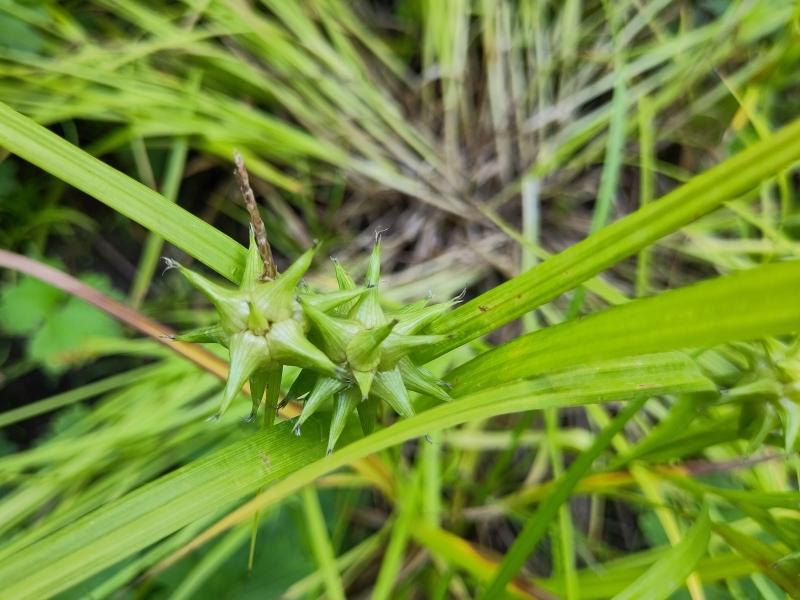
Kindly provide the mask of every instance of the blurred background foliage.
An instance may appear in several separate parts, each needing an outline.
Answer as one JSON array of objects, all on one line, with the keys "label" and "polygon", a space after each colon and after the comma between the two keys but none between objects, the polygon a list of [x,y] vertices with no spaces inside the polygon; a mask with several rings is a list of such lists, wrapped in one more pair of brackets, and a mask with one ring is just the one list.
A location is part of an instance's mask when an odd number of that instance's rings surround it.
[{"label": "blurred background foliage", "polygon": [[[769,135],[800,113],[798,4],[791,1],[399,0],[395,2],[195,0],[168,3],[139,0],[43,1],[0,0],[0,99],[237,239],[245,240],[247,218],[230,171],[235,148],[246,158],[277,260],[284,266],[315,240],[359,273],[375,230],[384,228],[385,286],[397,301],[479,295]],[[65,597],[336,597],[330,567],[352,597],[473,597],[476,583],[486,581],[554,480],[606,427],[615,412],[592,405],[549,412],[534,411],[471,422],[435,435],[433,442],[397,446],[317,482],[330,553],[321,555],[313,498],[292,495],[263,514],[252,554],[253,522],[242,524],[164,570],[148,571],[234,507],[229,505],[61,594]],[[706,558],[687,565],[694,574],[674,598],[780,598],[798,588],[800,537],[797,446],[800,363],[797,338],[783,337],[696,352],[697,364],[724,390],[721,403],[681,394],[652,398],[604,453],[602,465],[585,477],[518,579],[515,596],[605,598],[619,592],[688,539],[700,497],[712,496],[713,535]],[[35,280],[5,272],[0,289],[0,540],[0,560],[164,473],[252,434],[255,426],[243,423],[244,399],[216,427],[203,420],[217,403],[221,383],[149,339],[137,338],[101,311]],[[0,240],[4,248],[38,258],[178,329],[207,324],[212,312],[181,280],[159,276],[158,257],[192,258],[111,210],[0,149]],[[596,310],[716,275],[798,257],[800,230],[796,177],[784,172],[582,287],[432,364],[439,374],[495,343]],[[308,277],[314,286],[335,284],[324,265]]]}]

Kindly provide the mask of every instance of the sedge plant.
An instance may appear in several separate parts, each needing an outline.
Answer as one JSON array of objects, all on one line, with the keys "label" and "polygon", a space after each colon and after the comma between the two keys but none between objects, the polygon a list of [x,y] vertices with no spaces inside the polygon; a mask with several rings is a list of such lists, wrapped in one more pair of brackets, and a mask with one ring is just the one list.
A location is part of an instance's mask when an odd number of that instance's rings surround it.
[{"label": "sedge plant", "polygon": [[[39,167],[58,179],[37,210],[12,210],[14,250],[30,235],[36,257],[71,241],[47,221],[61,215],[90,232],[91,218],[72,209],[90,196],[104,204],[142,248],[127,301],[115,300],[60,270],[3,250],[0,265],[45,281],[112,314],[136,333],[85,340],[60,357],[65,365],[112,357],[138,361],[134,367],[1,412],[0,427],[15,433],[32,419],[55,415],[34,445],[0,454],[0,595],[12,598],[109,597],[130,592],[188,598],[253,595],[298,598],[366,593],[379,597],[665,598],[676,592],[694,599],[800,596],[798,585],[798,258],[795,166],[800,158],[800,124],[790,76],[797,68],[795,3],[515,2],[489,0],[397,3],[389,21],[370,3],[260,1],[155,3],[144,0],[94,0],[80,13],[58,2],[0,5],[0,92],[0,144],[23,178]],[[1,324],[52,323],[53,295],[9,276],[0,294]],[[257,207],[240,159],[234,162],[246,209],[231,204],[226,168],[234,149],[243,153],[265,207]],[[315,238],[335,247],[339,260],[323,268]],[[398,223],[379,243],[371,232],[387,219]],[[170,256],[165,278],[153,278],[160,253]],[[151,317],[186,325],[176,335]],[[11,384],[31,363],[3,371]],[[447,300],[467,286],[468,301]]]},{"label": "sedge plant", "polygon": [[[380,234],[376,234],[363,287],[358,287],[342,265],[334,260],[338,291],[322,293],[300,288],[301,279],[311,264],[315,250],[308,250],[282,273],[278,273],[264,233],[259,248],[254,231],[265,231],[257,211],[250,211],[255,216],[251,228],[246,262],[240,285],[234,289],[219,284],[167,258],[167,269],[176,269],[213,303],[220,322],[176,337],[181,341],[220,343],[229,350],[230,368],[220,407],[214,418],[218,419],[228,408],[248,380],[252,404],[249,420],[255,419],[266,392],[265,424],[272,425],[277,410],[283,367],[294,366],[302,369],[283,403],[303,398],[303,409],[294,427],[295,434],[300,436],[302,424],[327,401],[334,400],[327,452],[332,452],[350,414],[357,410],[365,435],[375,428],[378,402],[384,401],[401,416],[408,417],[415,415],[409,397],[409,390],[446,401],[450,399],[444,384],[427,371],[416,366],[409,357],[412,352],[446,339],[446,335],[420,335],[420,331],[449,308],[451,302],[428,306],[426,300],[385,312],[379,295],[380,277]],[[237,155],[237,171],[246,202],[253,197],[241,157]]]}]

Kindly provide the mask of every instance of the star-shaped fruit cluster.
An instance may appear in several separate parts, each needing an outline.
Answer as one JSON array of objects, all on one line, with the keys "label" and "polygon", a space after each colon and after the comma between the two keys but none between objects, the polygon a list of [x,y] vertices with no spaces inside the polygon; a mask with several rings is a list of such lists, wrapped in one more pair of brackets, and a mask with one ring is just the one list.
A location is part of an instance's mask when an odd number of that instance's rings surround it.
[{"label": "star-shaped fruit cluster", "polygon": [[190,332],[176,338],[184,341],[221,343],[230,350],[230,371],[217,417],[224,413],[248,380],[252,401],[251,420],[255,416],[266,394],[265,421],[271,425],[277,410],[283,366],[296,366],[302,369],[283,401],[304,402],[293,431],[299,436],[304,421],[332,400],[332,417],[327,452],[333,450],[350,415],[356,410],[365,435],[374,428],[382,400],[403,418],[414,414],[408,391],[416,392],[444,401],[450,400],[444,384],[408,357],[414,350],[443,340],[445,336],[419,333],[434,319],[449,309],[453,302],[428,305],[427,299],[393,310],[387,309],[380,295],[380,238],[376,239],[369,261],[364,286],[357,285],[341,264],[334,260],[338,291],[315,292],[300,282],[313,260],[314,249],[305,252],[283,273],[270,279],[251,230],[245,271],[238,289],[217,283],[173,261],[168,261],[168,267],[178,269],[183,276],[212,302],[219,316],[219,324]]}]

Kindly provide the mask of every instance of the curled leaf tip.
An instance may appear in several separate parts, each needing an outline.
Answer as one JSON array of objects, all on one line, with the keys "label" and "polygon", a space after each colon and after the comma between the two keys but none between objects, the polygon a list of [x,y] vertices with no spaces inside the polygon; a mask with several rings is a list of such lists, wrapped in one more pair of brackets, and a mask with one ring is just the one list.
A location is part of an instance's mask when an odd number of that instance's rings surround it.
[{"label": "curled leaf tip", "polygon": [[375,228],[374,233],[375,244],[380,244],[382,234],[387,232],[389,231],[389,227],[383,226],[379,226]]},{"label": "curled leaf tip", "polygon": [[161,258],[165,262],[165,267],[162,272],[162,276],[168,271],[172,269],[180,268],[180,263],[173,259],[165,256]]}]

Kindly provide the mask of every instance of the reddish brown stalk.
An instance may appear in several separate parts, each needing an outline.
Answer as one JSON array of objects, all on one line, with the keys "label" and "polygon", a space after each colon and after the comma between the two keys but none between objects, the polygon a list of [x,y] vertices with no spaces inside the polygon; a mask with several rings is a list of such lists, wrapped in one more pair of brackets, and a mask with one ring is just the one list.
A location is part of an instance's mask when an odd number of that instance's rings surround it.
[{"label": "reddish brown stalk", "polygon": [[234,158],[236,168],[234,172],[237,179],[245,206],[249,215],[259,253],[264,263],[264,272],[262,278],[267,279],[274,279],[277,275],[277,270],[268,240],[265,226],[259,212],[254,193],[249,182],[249,176],[245,166],[243,157],[236,151]]},{"label": "reddish brown stalk", "polygon": [[228,368],[225,362],[201,347],[172,339],[174,333],[170,328],[111,298],[71,276],[47,265],[24,256],[0,249],[0,267],[6,268],[27,274],[92,304],[121,322],[146,335],[223,380],[227,377]]}]

